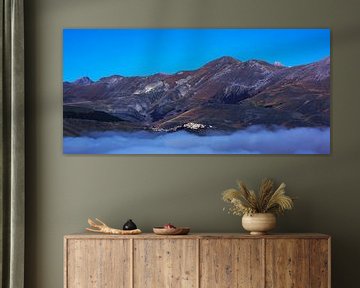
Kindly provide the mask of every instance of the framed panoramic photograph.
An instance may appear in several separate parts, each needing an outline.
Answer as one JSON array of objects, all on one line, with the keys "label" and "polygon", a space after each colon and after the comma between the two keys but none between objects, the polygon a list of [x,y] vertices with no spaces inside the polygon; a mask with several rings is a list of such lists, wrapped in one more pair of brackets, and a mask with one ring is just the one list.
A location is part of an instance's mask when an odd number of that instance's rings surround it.
[{"label": "framed panoramic photograph", "polygon": [[63,152],[67,154],[330,154],[330,29],[324,29],[162,29],[63,29]]}]

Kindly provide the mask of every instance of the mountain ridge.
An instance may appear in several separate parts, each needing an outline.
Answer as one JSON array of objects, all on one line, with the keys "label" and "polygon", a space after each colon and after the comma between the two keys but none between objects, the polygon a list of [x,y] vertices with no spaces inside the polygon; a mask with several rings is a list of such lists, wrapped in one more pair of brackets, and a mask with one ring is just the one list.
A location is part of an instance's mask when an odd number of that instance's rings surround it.
[{"label": "mountain ridge", "polygon": [[[118,129],[122,130],[121,125],[126,122],[141,129],[156,131],[174,131],[191,127],[204,127],[200,129],[212,129],[231,130],[242,129],[252,125],[263,125],[267,126],[276,125],[287,127],[312,127],[329,126],[330,119],[330,56],[309,64],[290,67],[282,66],[255,59],[246,61],[241,61],[228,56],[224,56],[209,62],[195,70],[182,71],[172,74],[159,73],[147,76],[132,76],[128,77],[117,75],[103,77],[96,81],[85,76],[73,82],[63,82],[64,110],[64,118],[67,126],[78,123],[85,116],[66,112],[70,107],[85,108],[106,113],[121,120]],[[87,123],[88,129],[84,129],[85,133],[92,132],[91,123]],[[202,124],[193,126],[188,123]],[[76,131],[76,126],[69,130]],[[92,112],[90,115],[99,115]]]}]

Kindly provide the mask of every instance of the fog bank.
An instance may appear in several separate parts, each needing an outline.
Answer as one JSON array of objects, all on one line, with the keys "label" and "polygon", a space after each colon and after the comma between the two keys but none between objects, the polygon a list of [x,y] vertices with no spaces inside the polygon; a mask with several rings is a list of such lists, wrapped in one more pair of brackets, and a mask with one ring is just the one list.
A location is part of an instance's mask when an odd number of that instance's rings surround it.
[{"label": "fog bank", "polygon": [[65,154],[330,154],[330,128],[300,128],[286,129],[282,128],[272,129],[267,129],[260,127],[251,127],[247,129],[238,131],[231,134],[217,134],[201,136],[183,131],[171,133],[162,133],[140,132],[131,133],[121,132],[116,133],[112,132],[95,133],[90,136],[76,137],[64,137],[63,142],[63,150]]}]

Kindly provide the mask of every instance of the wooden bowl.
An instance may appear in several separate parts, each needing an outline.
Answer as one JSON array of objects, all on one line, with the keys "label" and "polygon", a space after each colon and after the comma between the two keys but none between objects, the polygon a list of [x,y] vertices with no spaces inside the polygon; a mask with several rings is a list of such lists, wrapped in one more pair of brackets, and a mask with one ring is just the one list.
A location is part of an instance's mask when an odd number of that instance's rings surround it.
[{"label": "wooden bowl", "polygon": [[158,227],[154,227],[153,230],[154,233],[158,235],[185,235],[189,233],[190,229],[189,227],[185,227],[169,228]]}]

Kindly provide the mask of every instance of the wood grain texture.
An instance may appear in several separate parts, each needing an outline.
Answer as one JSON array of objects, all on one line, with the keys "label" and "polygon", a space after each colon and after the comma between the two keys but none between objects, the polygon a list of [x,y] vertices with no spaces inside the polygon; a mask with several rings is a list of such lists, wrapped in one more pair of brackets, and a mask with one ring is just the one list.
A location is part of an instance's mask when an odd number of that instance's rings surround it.
[{"label": "wood grain texture", "polygon": [[188,288],[197,287],[197,241],[192,239],[168,239],[134,240],[134,271],[136,271],[134,275],[134,288],[149,288],[162,287],[167,288],[184,287]]},{"label": "wood grain texture", "polygon": [[71,288],[127,288],[131,287],[131,257],[130,240],[71,240],[67,239],[67,270],[65,282],[65,288]]},{"label": "wood grain texture", "polygon": [[63,243],[64,247],[63,255],[64,263],[63,280],[63,284],[64,288],[70,287],[68,285],[68,268],[69,264],[68,253],[68,247],[69,249],[68,242],[69,240],[65,237],[64,236],[64,241]]},{"label": "wood grain texture", "polygon": [[255,235],[251,235],[248,233],[191,233],[187,235],[157,235],[153,233],[144,233],[137,235],[111,235],[96,233],[85,232],[85,233],[74,234],[66,235],[64,239],[169,239],[170,236],[172,240],[173,239],[207,239],[211,238],[218,239],[328,239],[331,237],[325,234],[313,233],[301,233],[277,234]]},{"label": "wood grain texture", "polygon": [[309,240],[303,239],[287,239],[289,240],[280,239],[276,240],[272,239],[266,239],[266,256],[265,254],[266,261],[265,265],[266,269],[266,288],[285,288],[289,287],[296,288],[300,288],[309,287],[310,279],[309,271],[310,269],[310,261]]},{"label": "wood grain texture", "polygon": [[250,288],[260,288],[264,286],[263,271],[263,249],[262,240],[258,239],[205,239],[201,240],[200,249],[200,287],[225,288],[235,288],[239,287]]},{"label": "wood grain texture", "polygon": [[123,288],[166,288],[170,287],[193,288],[237,288],[289,288],[331,288],[331,240],[329,236],[321,234],[298,234],[250,236],[246,234],[207,234],[203,233],[180,236],[160,236],[149,234],[125,236],[81,234],[64,236],[64,288]]},{"label": "wood grain texture", "polygon": [[329,248],[329,244],[327,240],[321,239],[310,240],[310,287],[313,288],[325,288],[329,287],[328,284],[330,269]]}]

